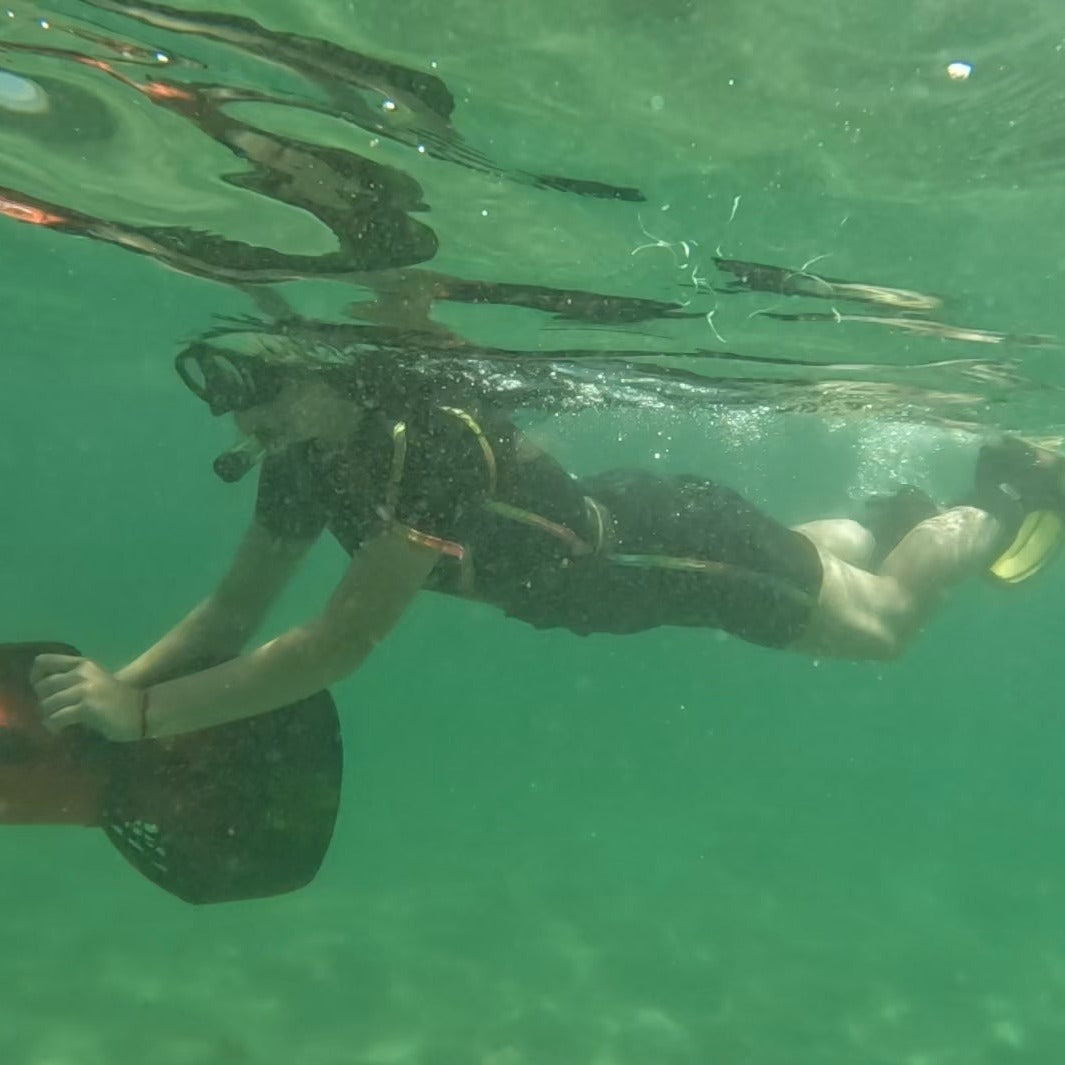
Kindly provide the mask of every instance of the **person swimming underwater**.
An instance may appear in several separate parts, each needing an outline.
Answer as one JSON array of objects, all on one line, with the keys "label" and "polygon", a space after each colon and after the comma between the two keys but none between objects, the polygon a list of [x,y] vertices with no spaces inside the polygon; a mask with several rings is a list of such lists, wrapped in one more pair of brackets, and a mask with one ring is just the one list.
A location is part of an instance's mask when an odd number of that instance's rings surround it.
[{"label": "person swimming underwater", "polygon": [[[264,349],[252,354],[200,340],[178,355],[177,368],[185,384],[218,416],[232,415],[254,451],[263,451],[254,516],[225,576],[209,597],[128,666],[113,674],[88,658],[46,653],[36,658],[31,675],[43,721],[53,732],[78,724],[118,742],[172,736],[258,715],[303,698],[351,674],[389,633],[420,589],[487,602],[534,627],[620,635],[665,625],[716,628],[765,647],[860,660],[888,660],[900,654],[953,585],[982,573],[1013,583],[1039,571],[1061,541],[1065,508],[1065,461],[1012,437],[987,445],[980,451],[972,497],[944,510],[910,490],[881,506],[868,524],[830,518],[787,529],[730,489],[699,476],[616,470],[578,479],[529,441],[494,404],[470,405],[438,390],[413,387],[392,363],[290,360]],[[252,650],[243,650],[307,551],[328,530],[352,559],[319,615]],[[227,480],[236,479],[248,466],[235,451],[215,465]],[[198,668],[206,658],[223,664]]]}]

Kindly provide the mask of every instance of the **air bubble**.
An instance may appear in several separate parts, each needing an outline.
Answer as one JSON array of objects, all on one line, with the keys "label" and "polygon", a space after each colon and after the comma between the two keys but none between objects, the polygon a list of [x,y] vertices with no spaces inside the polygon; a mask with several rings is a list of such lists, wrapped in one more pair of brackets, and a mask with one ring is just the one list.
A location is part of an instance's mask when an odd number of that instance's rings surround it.
[{"label": "air bubble", "polygon": [[47,94],[37,83],[10,72],[0,70],[0,108],[19,113],[38,114],[48,110],[49,104]]}]

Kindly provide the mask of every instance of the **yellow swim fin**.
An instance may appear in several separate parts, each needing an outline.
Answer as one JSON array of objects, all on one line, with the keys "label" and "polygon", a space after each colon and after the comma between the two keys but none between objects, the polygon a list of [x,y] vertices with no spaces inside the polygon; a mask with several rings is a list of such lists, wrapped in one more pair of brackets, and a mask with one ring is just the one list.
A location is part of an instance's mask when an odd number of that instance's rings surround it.
[{"label": "yellow swim fin", "polygon": [[989,575],[994,579],[1005,584],[1018,584],[1033,576],[1052,560],[1065,541],[1065,521],[1058,512],[1050,510],[1035,510],[1025,516],[1012,543],[990,566]]}]

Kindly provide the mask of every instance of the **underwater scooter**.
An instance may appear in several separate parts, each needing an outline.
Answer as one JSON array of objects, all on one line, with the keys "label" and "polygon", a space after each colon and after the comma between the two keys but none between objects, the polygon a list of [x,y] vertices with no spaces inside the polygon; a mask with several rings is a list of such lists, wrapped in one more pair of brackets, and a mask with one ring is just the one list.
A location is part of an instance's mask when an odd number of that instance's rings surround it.
[{"label": "underwater scooter", "polygon": [[181,736],[116,744],[76,726],[53,736],[41,723],[29,677],[34,658],[43,653],[78,655],[77,649],[62,643],[0,643],[0,825],[76,825],[102,829],[123,857],[153,884],[191,904],[216,903],[277,895],[300,888],[315,877],[331,841],[340,799],[343,758],[339,721],[334,703],[327,690],[260,716]]}]

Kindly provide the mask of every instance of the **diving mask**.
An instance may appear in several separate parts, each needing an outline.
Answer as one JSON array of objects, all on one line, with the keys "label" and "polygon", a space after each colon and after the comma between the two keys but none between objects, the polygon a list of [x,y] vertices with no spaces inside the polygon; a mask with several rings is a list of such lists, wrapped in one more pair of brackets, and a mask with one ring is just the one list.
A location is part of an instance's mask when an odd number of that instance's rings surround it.
[{"label": "diving mask", "polygon": [[[275,399],[288,379],[281,367],[259,358],[213,347],[198,341],[182,351],[175,360],[175,367],[182,380],[192,393],[205,402],[214,416],[242,412]],[[253,437],[245,436],[213,461],[214,472],[224,483],[236,483],[252,470],[264,456],[266,448]]]},{"label": "diving mask", "polygon": [[182,351],[175,359],[175,367],[179,376],[192,393],[205,402],[214,415],[240,412],[271,401],[279,394],[289,378],[284,367],[257,357],[214,347],[197,341]]}]

